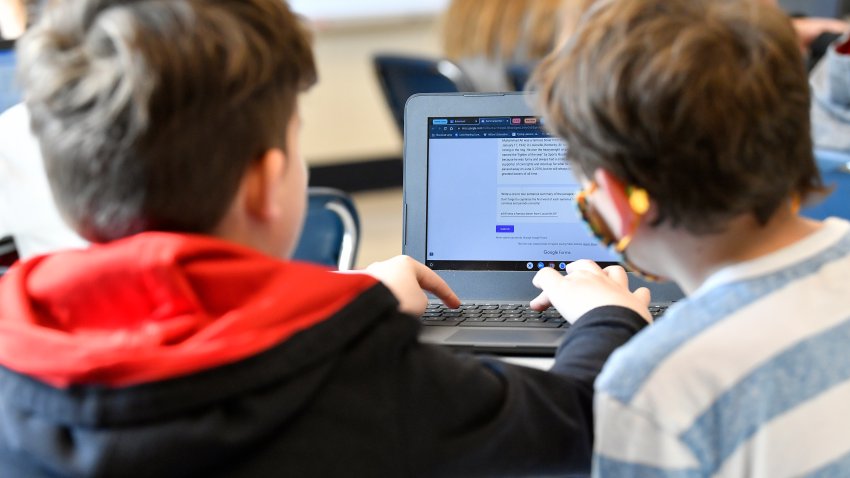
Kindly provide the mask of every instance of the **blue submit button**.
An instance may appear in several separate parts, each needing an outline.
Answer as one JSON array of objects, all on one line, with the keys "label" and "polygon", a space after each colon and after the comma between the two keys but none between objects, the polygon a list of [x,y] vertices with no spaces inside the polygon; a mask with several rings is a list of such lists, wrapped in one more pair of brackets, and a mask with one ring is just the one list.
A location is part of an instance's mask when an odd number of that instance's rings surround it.
[{"label": "blue submit button", "polygon": [[499,233],[513,233],[514,231],[514,225],[497,225],[496,228],[496,232]]}]

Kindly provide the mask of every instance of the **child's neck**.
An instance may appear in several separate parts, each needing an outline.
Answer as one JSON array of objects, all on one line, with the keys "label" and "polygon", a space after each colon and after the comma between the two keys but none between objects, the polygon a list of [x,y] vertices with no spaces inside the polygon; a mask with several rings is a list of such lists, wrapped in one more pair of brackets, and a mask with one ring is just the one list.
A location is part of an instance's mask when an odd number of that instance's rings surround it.
[{"label": "child's neck", "polygon": [[752,216],[741,216],[731,221],[725,231],[717,234],[695,236],[681,231],[670,232],[670,239],[673,244],[669,274],[687,294],[694,292],[708,277],[722,268],[761,257],[785,248],[808,236],[822,227],[821,223],[801,217],[791,212],[789,208],[776,213],[765,226],[760,226]]}]

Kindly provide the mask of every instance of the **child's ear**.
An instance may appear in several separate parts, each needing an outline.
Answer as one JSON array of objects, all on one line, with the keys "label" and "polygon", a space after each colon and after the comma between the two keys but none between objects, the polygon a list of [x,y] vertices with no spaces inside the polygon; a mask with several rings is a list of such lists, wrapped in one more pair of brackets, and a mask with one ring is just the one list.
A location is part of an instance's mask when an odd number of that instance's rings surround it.
[{"label": "child's ear", "polygon": [[595,206],[605,219],[612,231],[618,239],[632,234],[638,225],[641,214],[635,211],[630,203],[628,188],[626,184],[616,176],[601,167],[594,172],[594,179],[597,185],[597,194],[599,199]]},{"label": "child's ear", "polygon": [[268,150],[259,158],[251,163],[243,179],[243,185],[245,189],[245,206],[247,214],[257,220],[264,222],[275,219],[282,213],[278,198],[283,173],[285,169],[286,159],[285,153],[276,147]]}]

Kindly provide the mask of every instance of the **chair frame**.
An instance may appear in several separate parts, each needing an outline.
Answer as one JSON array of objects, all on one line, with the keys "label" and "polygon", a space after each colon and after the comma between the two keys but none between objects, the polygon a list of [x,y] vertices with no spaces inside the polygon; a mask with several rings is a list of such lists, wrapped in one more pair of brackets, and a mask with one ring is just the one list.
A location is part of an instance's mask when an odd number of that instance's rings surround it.
[{"label": "chair frame", "polygon": [[343,234],[339,260],[338,263],[338,270],[343,271],[351,270],[354,266],[359,238],[359,229],[356,222],[346,207],[340,202],[336,200],[325,205],[325,208],[333,212],[338,215],[343,226]]},{"label": "chair frame", "polygon": [[[349,195],[343,191],[335,188],[314,186],[308,188],[308,205],[311,198],[327,198],[322,206],[326,210],[334,214],[342,228],[338,256],[335,266],[338,270],[343,271],[351,270],[354,266],[358,249],[360,237],[360,224],[355,205]],[[304,234],[310,234],[306,223],[296,251],[296,260],[309,260],[313,258],[303,257],[297,257],[297,252],[301,247],[301,241],[305,240]],[[315,207],[311,207],[307,212],[308,216],[311,211],[316,212]]]}]

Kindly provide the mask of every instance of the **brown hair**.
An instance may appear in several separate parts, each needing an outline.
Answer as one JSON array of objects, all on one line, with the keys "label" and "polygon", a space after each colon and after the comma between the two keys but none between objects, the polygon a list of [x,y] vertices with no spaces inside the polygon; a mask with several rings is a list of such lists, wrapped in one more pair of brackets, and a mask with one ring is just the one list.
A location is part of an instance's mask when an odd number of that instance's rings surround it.
[{"label": "brown hair", "polygon": [[454,0],[450,4],[444,16],[443,32],[444,50],[447,57],[454,60],[470,57],[481,56],[508,63],[524,63],[538,60],[551,51],[558,37],[560,22],[559,10],[562,0]]},{"label": "brown hair", "polygon": [[94,241],[107,241],[147,230],[163,230],[205,233],[216,227],[232,200],[247,166],[271,147],[285,148],[286,128],[294,112],[297,94],[315,81],[316,73],[308,33],[283,1],[277,0],[77,0],[58,3],[21,41],[19,61],[26,102],[31,113],[33,129],[40,141],[50,183],[60,211],[82,236]]},{"label": "brown hair", "polygon": [[450,4],[443,17],[443,34],[444,50],[447,57],[453,59],[481,55],[495,58],[498,54],[497,42],[499,33],[498,29],[504,0],[453,0]]},{"label": "brown hair", "polygon": [[562,13],[562,4],[567,3],[561,0],[536,0],[535,5],[527,11],[524,27],[525,49],[524,55],[529,59],[538,60],[542,58],[553,50],[560,35],[559,30],[563,29],[563,24],[566,20]]},{"label": "brown hair", "polygon": [[563,0],[560,7],[558,14],[561,20],[560,31],[556,42],[556,46],[562,46],[576,30],[582,17],[597,0]]},{"label": "brown hair", "polygon": [[598,0],[587,12],[574,35],[539,67],[534,78],[549,128],[568,141],[570,160],[588,177],[598,168],[604,168],[629,183],[645,188],[660,206],[658,222],[668,220],[693,232],[718,231],[729,218],[750,212],[763,225],[793,194],[802,199],[823,189],[813,156],[809,119],[809,89],[804,65],[791,22],[780,10],[741,0]]}]

